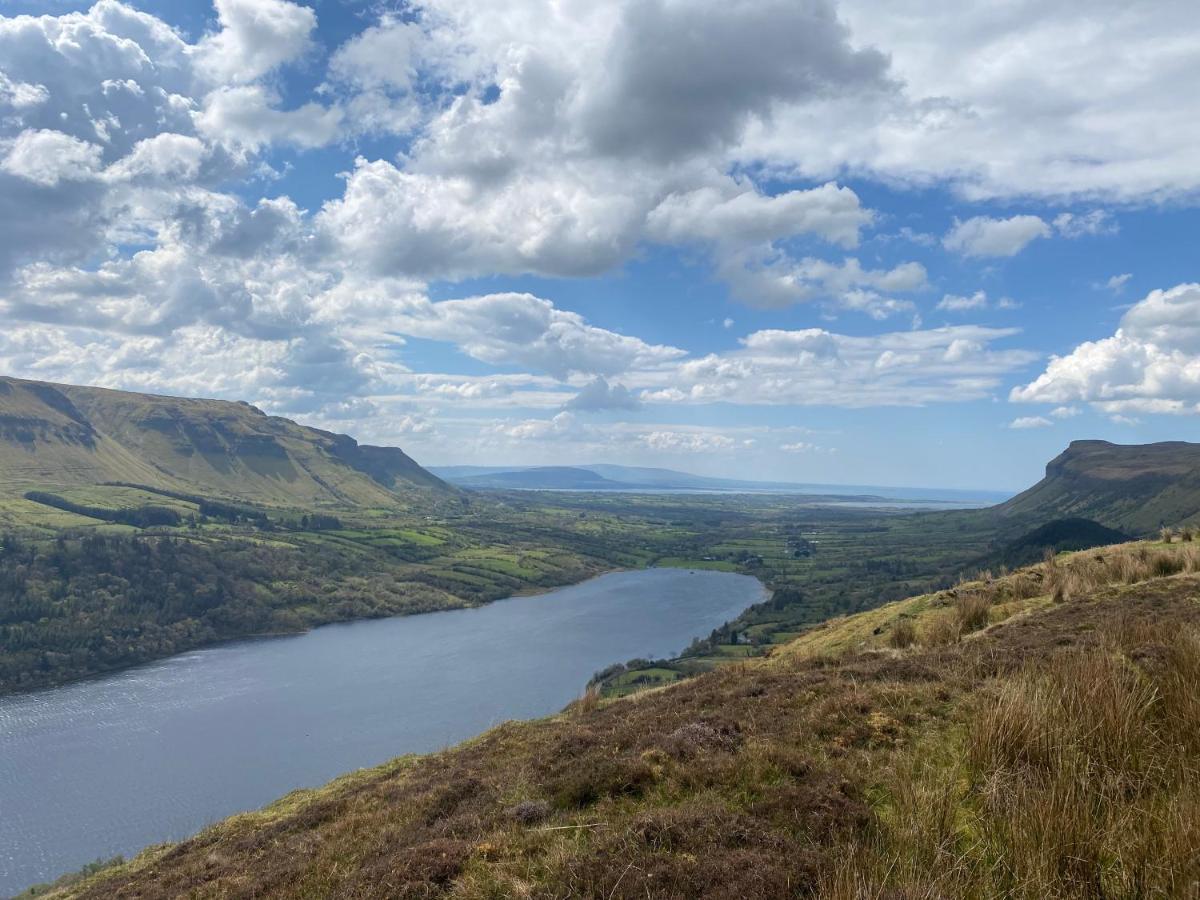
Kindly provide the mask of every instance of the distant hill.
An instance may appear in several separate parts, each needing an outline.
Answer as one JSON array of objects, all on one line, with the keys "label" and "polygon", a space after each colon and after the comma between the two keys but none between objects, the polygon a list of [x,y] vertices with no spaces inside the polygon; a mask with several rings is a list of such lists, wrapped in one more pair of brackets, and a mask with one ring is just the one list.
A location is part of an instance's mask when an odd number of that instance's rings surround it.
[{"label": "distant hill", "polygon": [[706,491],[740,493],[790,493],[864,501],[902,501],[954,505],[990,505],[1010,496],[1005,492],[853,485],[832,485],[770,481],[757,481],[703,476],[664,468],[638,467],[598,463],[573,466],[457,466],[431,467],[430,471],[452,483],[468,488],[483,489],[652,491]]},{"label": "distant hill", "polygon": [[1126,541],[1130,538],[1124,533],[1088,519],[1072,518],[1051,521],[1007,543],[1002,549],[981,562],[980,568],[995,566],[1021,567],[1041,561],[1047,550],[1057,553],[1069,551],[1077,551]]},{"label": "distant hill", "polygon": [[169,397],[0,377],[0,496],[19,496],[29,490],[120,482],[272,505],[395,506],[398,502],[452,489],[397,448],[360,445],[351,437],[300,425],[240,402]]},{"label": "distant hill", "polygon": [[1128,533],[1145,534],[1163,526],[1200,522],[1200,443],[1168,442],[1140,445],[1119,445],[1097,440],[1073,441],[1066,450],[1047,465],[1045,479],[995,509],[999,514],[1049,520],[1068,518],[1085,518]]},{"label": "distant hill", "polygon": [[461,475],[453,479],[456,484],[467,488],[566,490],[623,490],[634,486],[609,479],[586,469],[571,467],[532,467],[532,468],[477,474]]}]

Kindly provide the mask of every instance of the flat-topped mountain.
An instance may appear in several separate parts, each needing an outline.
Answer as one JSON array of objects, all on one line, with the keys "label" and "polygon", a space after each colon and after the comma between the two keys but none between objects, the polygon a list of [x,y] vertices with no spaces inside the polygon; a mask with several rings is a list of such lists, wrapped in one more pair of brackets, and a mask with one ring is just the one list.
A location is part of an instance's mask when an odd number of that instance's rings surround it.
[{"label": "flat-topped mountain", "polygon": [[451,489],[397,448],[360,445],[351,437],[301,425],[287,419],[269,415],[244,402],[179,398],[0,377],[0,495],[17,496],[29,490],[120,482],[274,505],[394,506],[399,500]]},{"label": "flat-topped mountain", "polygon": [[1175,525],[1200,520],[1200,444],[1177,441],[1138,445],[1118,445],[1098,440],[1073,441],[1066,450],[1047,465],[1045,478],[1032,487],[996,508],[1000,513],[1051,519],[1071,517],[1085,518],[1128,532],[1145,533],[1164,525]]}]

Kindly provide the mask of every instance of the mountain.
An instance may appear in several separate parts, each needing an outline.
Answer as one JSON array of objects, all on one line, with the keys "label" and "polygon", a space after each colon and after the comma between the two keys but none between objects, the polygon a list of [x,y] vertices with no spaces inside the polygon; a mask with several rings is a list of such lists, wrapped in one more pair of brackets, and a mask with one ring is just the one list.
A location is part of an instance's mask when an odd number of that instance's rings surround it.
[{"label": "mountain", "polygon": [[477,474],[461,475],[451,480],[460,486],[471,488],[506,489],[576,490],[626,490],[636,487],[609,479],[587,469],[572,467],[532,467],[520,469]]},{"label": "mountain", "polygon": [[1118,445],[1098,440],[1073,441],[1066,450],[1047,465],[1045,477],[1034,486],[996,508],[1000,514],[1048,521],[1065,518],[1084,518],[1130,533],[1147,533],[1165,525],[1200,522],[1200,443],[1166,442],[1143,445]]},{"label": "mountain", "polygon": [[0,377],[0,496],[19,496],[30,489],[49,489],[119,482],[271,505],[393,507],[402,502],[452,489],[397,448],[360,445],[351,437],[301,425],[284,418],[271,416],[244,402],[179,398]]}]

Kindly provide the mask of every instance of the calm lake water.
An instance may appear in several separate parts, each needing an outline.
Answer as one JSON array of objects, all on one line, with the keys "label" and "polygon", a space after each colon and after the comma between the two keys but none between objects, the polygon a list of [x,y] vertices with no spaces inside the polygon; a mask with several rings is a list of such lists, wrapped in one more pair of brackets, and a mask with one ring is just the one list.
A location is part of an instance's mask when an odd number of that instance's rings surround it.
[{"label": "calm lake water", "polygon": [[329,626],[291,637],[238,642],[189,653],[99,679],[0,700],[0,897],[100,858],[133,853],[150,844],[183,838],[229,814],[259,807],[296,788],[315,786],[352,769],[378,764],[400,754],[441,749],[508,719],[546,716],[575,698],[596,669],[637,656],[667,657],[765,597],[763,585],[748,576],[672,569],[614,573],[538,596],[503,600],[481,608]]}]

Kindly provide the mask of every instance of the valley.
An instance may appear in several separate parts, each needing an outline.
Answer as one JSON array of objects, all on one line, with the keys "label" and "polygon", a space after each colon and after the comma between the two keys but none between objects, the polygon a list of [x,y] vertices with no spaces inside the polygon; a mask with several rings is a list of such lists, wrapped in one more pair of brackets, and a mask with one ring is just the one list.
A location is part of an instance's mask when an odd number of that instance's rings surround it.
[{"label": "valley", "polygon": [[[398,448],[373,447],[237,405],[4,380],[0,393],[0,688],[14,728],[27,701],[48,716],[57,696],[84,696],[78,709],[110,709],[123,746],[145,726],[99,695],[114,685],[153,684],[156,672],[291,644],[227,642],[292,634],[303,657],[328,641],[330,623],[439,613],[349,626],[395,637],[348,654],[372,667],[397,651],[421,670],[348,677],[327,709],[348,709],[351,720],[329,731],[318,701],[338,663],[320,663],[302,707],[317,716],[306,735],[350,733],[382,714],[374,705],[402,682],[410,719],[428,718],[457,676],[528,660],[534,680],[555,685],[553,697],[517,686],[486,704],[488,719],[464,717],[439,740],[457,741],[503,718],[545,715],[582,696],[550,720],[501,726],[460,749],[388,763],[188,837],[204,821],[132,811],[147,827],[94,850],[98,857],[169,837],[184,843],[66,879],[66,895],[173,896],[188,881],[198,896],[376,896],[361,878],[390,853],[366,839],[352,852],[339,837],[379,827],[375,815],[395,816],[404,859],[377,896],[508,896],[517,884],[543,886],[529,896],[625,894],[624,875],[596,867],[599,857],[626,852],[661,896],[691,896],[705,884],[722,888],[751,861],[758,872],[746,895],[775,896],[781,883],[815,885],[830,896],[925,846],[893,830],[895,817],[919,815],[889,774],[926,764],[910,748],[926,747],[945,772],[909,779],[921,791],[977,751],[946,750],[996,690],[1016,689],[1053,645],[1110,628],[1114,601],[1131,608],[1165,590],[1172,606],[1150,605],[1140,629],[1191,628],[1200,490],[1192,482],[1200,448],[1186,443],[1137,447],[1078,441],[1048,465],[1044,481],[996,507],[914,510],[883,494],[579,489],[576,470],[533,473],[571,482],[570,490],[485,479],[465,490],[426,471]],[[753,591],[686,603],[666,642],[638,637],[672,621],[654,612],[666,595],[634,588],[606,605],[615,640],[565,652],[572,667],[554,672],[511,652],[522,636],[571,611],[564,599],[601,576],[700,585],[704,578],[752,576]],[[437,750],[409,732],[384,729],[367,750],[313,757],[319,767],[228,796],[208,812],[215,818],[401,752]],[[458,617],[503,615],[529,593],[552,605],[511,633]],[[1001,885],[970,855],[954,857],[959,886]],[[985,828],[1003,828],[970,792],[944,796]],[[309,869],[297,858],[293,838],[348,862]],[[1183,529],[1174,542],[1088,550],[1151,534],[1164,524]],[[253,873],[240,860],[267,835],[279,854]],[[591,782],[535,759],[592,759]],[[1020,629],[1044,620],[1055,637],[1027,647]],[[541,653],[597,631],[593,627],[534,642]],[[164,769],[162,792],[193,777],[184,753],[179,771]],[[193,722],[203,693],[165,704]],[[89,851],[31,871],[50,876],[92,855]],[[190,848],[213,847],[222,863],[194,866]],[[905,857],[905,877],[919,885],[924,857]],[[555,829],[589,831],[596,816],[613,832],[558,837]],[[285,706],[254,717],[305,722]],[[1103,644],[1141,653],[1117,630]],[[719,835],[732,827],[750,836],[732,848]],[[1094,876],[1115,885],[1128,876],[1101,867]],[[769,807],[772,790],[788,795],[787,809]],[[779,847],[809,863],[780,863]],[[229,763],[251,781],[252,764]],[[643,827],[662,835],[637,845]],[[425,636],[401,652],[407,633]],[[470,690],[450,707],[471,707]]]},{"label": "valley", "polygon": [[856,898],[897,892],[907,896],[1184,896],[1200,874],[1195,736],[1200,728],[1193,688],[1200,669],[1200,553],[1195,542],[1136,543],[1067,555],[999,577],[967,582],[816,626],[763,658],[721,668],[668,688],[608,702],[589,696],[548,719],[502,725],[459,747],[350,774],[318,790],[297,792],[258,812],[229,819],[188,840],[64,880],[47,895],[62,898],[217,896],[258,897],[535,897],[688,898],[703,896]]}]

